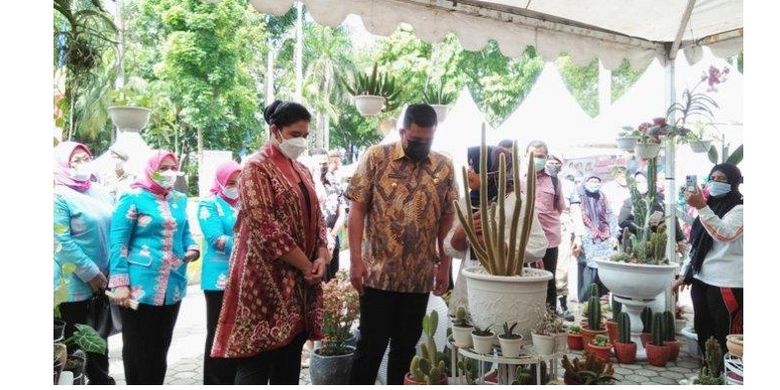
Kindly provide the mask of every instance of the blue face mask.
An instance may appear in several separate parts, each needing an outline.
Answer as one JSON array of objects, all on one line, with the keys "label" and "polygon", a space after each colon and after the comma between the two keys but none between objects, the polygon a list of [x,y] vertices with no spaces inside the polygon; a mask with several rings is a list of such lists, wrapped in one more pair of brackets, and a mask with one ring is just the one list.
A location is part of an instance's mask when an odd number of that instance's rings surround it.
[{"label": "blue face mask", "polygon": [[536,171],[541,171],[545,168],[547,163],[547,159],[545,158],[536,158],[535,156],[534,161],[534,163]]},{"label": "blue face mask", "polygon": [[722,182],[712,181],[707,184],[710,195],[716,197],[724,195],[730,192],[732,188],[731,184]]}]

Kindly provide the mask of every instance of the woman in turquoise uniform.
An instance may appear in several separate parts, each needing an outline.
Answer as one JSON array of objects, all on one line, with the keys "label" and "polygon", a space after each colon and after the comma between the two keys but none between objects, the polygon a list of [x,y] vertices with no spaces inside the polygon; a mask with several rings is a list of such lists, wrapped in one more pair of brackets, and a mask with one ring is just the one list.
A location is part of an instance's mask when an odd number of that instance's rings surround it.
[{"label": "woman in turquoise uniform", "polygon": [[[67,283],[67,297],[59,306],[60,318],[66,322],[65,338],[69,337],[75,331],[75,324],[92,324],[95,318],[89,318],[89,306],[93,297],[103,293],[107,284],[110,223],[113,209],[112,198],[108,191],[92,181],[93,176],[90,169],[93,157],[91,152],[85,145],[74,142],[61,142],[55,149],[54,174],[54,236],[55,288],[62,282]],[[87,353],[86,375],[90,384],[114,384],[114,380],[109,376],[109,364],[106,350],[105,354]],[[72,273],[62,271],[72,269]],[[109,335],[102,335],[105,339]]]},{"label": "woman in turquoise uniform", "polygon": [[204,237],[204,253],[202,266],[201,283],[207,305],[207,332],[204,356],[203,383],[207,385],[233,385],[236,369],[232,359],[214,358],[210,356],[216,327],[221,310],[224,290],[229,273],[229,261],[232,251],[234,237],[233,228],[236,221],[238,202],[238,190],[237,185],[241,167],[235,161],[228,161],[217,167],[215,178],[210,191],[214,195],[200,201],[198,215],[199,224]]},{"label": "woman in turquoise uniform", "polygon": [[[109,287],[114,289],[115,299],[122,308],[123,344],[122,356],[127,384],[163,384],[167,367],[167,355],[181,300],[185,296],[187,285],[186,264],[199,258],[199,247],[191,236],[186,213],[187,203],[186,195],[173,190],[174,182],[179,175],[177,159],[173,153],[165,151],[157,151],[150,157],[143,179],[134,183],[119,199],[112,220],[110,239],[111,246]],[[139,302],[137,310],[130,309],[130,299]]]}]

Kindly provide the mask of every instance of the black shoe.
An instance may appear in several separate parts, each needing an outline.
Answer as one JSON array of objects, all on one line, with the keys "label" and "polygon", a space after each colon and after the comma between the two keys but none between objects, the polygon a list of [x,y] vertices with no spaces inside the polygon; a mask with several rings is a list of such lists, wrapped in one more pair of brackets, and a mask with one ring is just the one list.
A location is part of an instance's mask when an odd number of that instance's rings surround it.
[{"label": "black shoe", "polygon": [[573,315],[567,310],[558,310],[556,314],[561,318],[569,322],[573,322],[575,319],[574,315]]}]

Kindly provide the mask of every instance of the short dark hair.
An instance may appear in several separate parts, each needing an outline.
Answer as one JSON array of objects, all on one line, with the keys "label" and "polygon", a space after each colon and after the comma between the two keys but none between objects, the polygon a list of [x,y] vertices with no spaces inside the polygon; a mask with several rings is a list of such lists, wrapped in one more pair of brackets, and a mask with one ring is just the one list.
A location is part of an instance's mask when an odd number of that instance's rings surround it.
[{"label": "short dark hair", "polygon": [[499,142],[498,146],[511,150],[512,150],[514,142],[515,141],[513,141],[509,139],[506,139]]},{"label": "short dark hair", "polygon": [[429,128],[437,126],[437,115],[434,109],[429,104],[410,104],[406,109],[403,120],[403,128],[409,129],[412,124],[425,128]]},{"label": "short dark hair", "polygon": [[529,149],[534,148],[538,148],[542,147],[544,148],[546,153],[550,153],[547,144],[544,142],[539,140],[535,140],[530,142],[526,148],[526,153]]},{"label": "short dark hair", "polygon": [[264,109],[264,120],[270,125],[275,125],[280,128],[288,126],[302,120],[307,122],[311,122],[311,115],[307,109],[299,103],[276,100]]}]

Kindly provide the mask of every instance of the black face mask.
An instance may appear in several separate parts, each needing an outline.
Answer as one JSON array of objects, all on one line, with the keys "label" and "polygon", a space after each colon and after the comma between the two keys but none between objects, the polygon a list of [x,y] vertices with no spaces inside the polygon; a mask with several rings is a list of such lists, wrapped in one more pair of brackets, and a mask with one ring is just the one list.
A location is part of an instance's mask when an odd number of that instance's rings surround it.
[{"label": "black face mask", "polygon": [[411,159],[415,161],[420,161],[426,158],[430,151],[432,143],[431,142],[419,141],[408,140],[405,148],[404,149],[405,154]]}]

